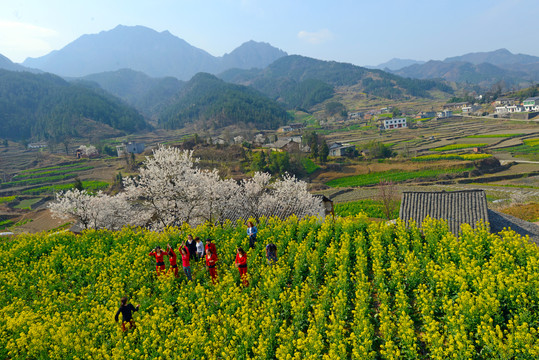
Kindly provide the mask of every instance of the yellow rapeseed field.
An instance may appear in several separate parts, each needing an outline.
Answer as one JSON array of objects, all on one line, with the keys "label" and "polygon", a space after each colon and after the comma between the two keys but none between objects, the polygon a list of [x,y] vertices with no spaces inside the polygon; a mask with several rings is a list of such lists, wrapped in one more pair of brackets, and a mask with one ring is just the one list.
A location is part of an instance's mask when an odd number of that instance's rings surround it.
[{"label": "yellow rapeseed field", "polygon": [[[483,225],[475,230],[466,225],[458,238],[451,234],[443,221],[426,220],[422,228],[369,222],[364,215],[322,221],[312,218],[299,221],[293,217],[285,221],[271,219],[260,222],[256,247],[247,252],[250,287],[242,287],[234,262],[236,246],[248,247],[245,224],[237,223],[221,227],[171,228],[162,233],[127,228],[119,232],[89,231],[80,236],[67,233],[26,235],[0,240],[0,359],[380,359],[539,359],[539,252],[536,245],[509,230],[493,236]],[[203,239],[210,237],[216,242],[219,259],[217,270],[219,283],[214,286],[202,264],[192,264],[193,282],[188,282],[182,272],[179,279],[169,276],[155,277],[155,260],[147,255],[157,245],[177,245],[190,233]],[[131,303],[142,305],[134,315],[136,329],[123,333],[114,319],[121,296],[128,296]],[[273,268],[266,263],[264,248],[269,241],[277,245],[279,260]]]}]

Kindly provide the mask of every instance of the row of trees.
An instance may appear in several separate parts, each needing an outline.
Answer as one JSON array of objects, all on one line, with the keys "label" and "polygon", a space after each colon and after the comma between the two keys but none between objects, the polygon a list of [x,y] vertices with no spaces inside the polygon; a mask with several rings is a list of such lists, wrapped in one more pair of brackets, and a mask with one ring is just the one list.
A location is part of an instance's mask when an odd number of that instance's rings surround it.
[{"label": "row of trees", "polygon": [[119,229],[125,225],[144,226],[157,230],[161,230],[169,226],[181,226],[184,222],[192,225],[206,222],[215,223],[253,218],[257,221],[262,217],[277,216],[284,218],[294,214],[300,218],[310,215],[321,215],[323,210],[321,201],[308,192],[306,183],[288,174],[271,183],[271,174],[256,172],[253,177],[237,182],[232,179],[221,179],[217,170],[203,170],[196,166],[197,159],[192,158],[192,152],[162,146],[155,150],[152,158],[146,158],[138,176],[123,179],[124,191],[114,195],[108,195],[102,192],[91,194],[84,190],[71,190],[57,194],[57,200],[49,206],[54,215],[61,217],[74,217],[86,228],[98,228]]}]

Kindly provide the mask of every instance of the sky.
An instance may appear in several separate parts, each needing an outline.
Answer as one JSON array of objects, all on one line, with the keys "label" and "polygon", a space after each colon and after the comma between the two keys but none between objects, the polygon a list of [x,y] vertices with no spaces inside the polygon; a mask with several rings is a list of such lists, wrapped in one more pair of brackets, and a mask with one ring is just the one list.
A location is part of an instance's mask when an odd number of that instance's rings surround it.
[{"label": "sky", "polygon": [[28,57],[39,57],[61,48],[85,34],[93,34],[112,29],[118,25],[141,25],[160,31],[166,31],[217,57],[229,53],[244,42],[251,40],[266,42],[291,54],[297,54],[324,60],[331,60],[359,65],[376,65],[394,58],[421,60],[438,60],[471,52],[488,51],[505,48],[512,52],[539,56],[538,34],[539,0],[212,0],[0,0],[0,53],[14,62],[21,62]]}]

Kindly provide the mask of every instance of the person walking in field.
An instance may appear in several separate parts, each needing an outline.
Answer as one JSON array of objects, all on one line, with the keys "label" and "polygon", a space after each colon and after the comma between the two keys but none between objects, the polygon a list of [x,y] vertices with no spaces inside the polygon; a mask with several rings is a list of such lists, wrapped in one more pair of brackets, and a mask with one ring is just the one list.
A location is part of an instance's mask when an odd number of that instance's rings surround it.
[{"label": "person walking in field", "polygon": [[213,253],[211,249],[208,249],[205,256],[206,264],[208,270],[210,274],[212,281],[213,285],[217,282],[217,278],[216,269],[215,269],[217,261],[217,257],[215,253]]},{"label": "person walking in field", "polygon": [[256,240],[258,230],[257,229],[250,220],[248,223],[247,234],[249,237],[249,248],[254,248]]},{"label": "person walking in field", "polygon": [[177,260],[177,256],[170,244],[167,244],[167,253],[169,258],[170,268],[169,266],[169,271],[173,272],[176,279],[177,277],[178,279],[178,271]]},{"label": "person walking in field", "polygon": [[189,281],[193,280],[192,279],[190,264],[190,255],[189,250],[187,246],[183,246],[179,249],[182,259],[182,263],[184,272]]},{"label": "person walking in field", "polygon": [[115,322],[118,322],[119,314],[122,313],[122,322],[121,327],[123,332],[125,332],[129,329],[125,326],[128,324],[130,325],[130,329],[135,329],[136,327],[135,323],[132,316],[133,312],[139,311],[140,303],[135,308],[131,303],[127,304],[127,297],[123,297],[121,300],[121,304],[115,316]]},{"label": "person walking in field", "polygon": [[165,269],[164,256],[168,254],[160,248],[160,246],[156,246],[149,254],[149,256],[155,257],[156,261],[156,272],[158,276],[163,272],[165,271]]},{"label": "person walking in field", "polygon": [[201,238],[197,237],[195,238],[196,246],[196,253],[197,261],[204,258],[204,243],[199,239]]},{"label": "person walking in field", "polygon": [[270,266],[274,265],[277,261],[277,248],[275,244],[271,243],[270,243],[266,245],[266,255],[267,261]]},{"label": "person walking in field", "polygon": [[238,269],[239,271],[240,277],[244,286],[247,287],[249,286],[249,283],[247,279],[247,256],[244,250],[240,247],[237,248],[237,253],[235,261],[235,265]]}]

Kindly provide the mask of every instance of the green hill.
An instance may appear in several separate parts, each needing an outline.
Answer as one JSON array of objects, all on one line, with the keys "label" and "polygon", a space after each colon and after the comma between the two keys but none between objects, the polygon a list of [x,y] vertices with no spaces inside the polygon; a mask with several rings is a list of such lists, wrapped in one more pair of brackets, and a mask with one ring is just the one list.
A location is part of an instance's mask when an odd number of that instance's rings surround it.
[{"label": "green hill", "polygon": [[134,107],[146,116],[151,117],[156,116],[166,105],[169,100],[178,93],[185,83],[173,77],[153,78],[143,73],[129,69],[121,69],[121,70],[99,73],[86,76],[81,79],[97,83],[101,88],[125,101],[130,105]]},{"label": "green hill", "polygon": [[269,99],[254,89],[245,86],[230,84],[212,75],[205,73],[199,73],[188,82],[172,102],[159,116],[159,124],[167,129],[180,128],[189,123],[202,122],[210,126],[218,128],[237,124],[252,124],[261,129],[275,129],[289,120],[289,116],[285,110],[274,101]]},{"label": "green hill", "polygon": [[15,72],[0,70],[0,133],[2,137],[16,140],[33,138],[40,139],[69,135],[77,136],[76,127],[87,119],[108,125],[113,128],[127,132],[133,132],[146,128],[147,124],[137,111],[125,105],[119,100],[99,89],[95,89],[76,84],[71,84],[57,76],[50,74],[33,74],[26,72]]},{"label": "green hill", "polygon": [[[241,70],[235,69],[223,73],[219,76],[226,81],[252,86],[272,97],[277,93],[281,94],[281,100],[290,105],[298,102],[289,98],[287,91],[279,92],[280,89],[294,88],[285,84],[292,84],[301,88],[303,83],[308,80],[315,80],[325,84],[329,87],[344,86],[359,86],[358,90],[376,96],[392,99],[397,99],[413,97],[430,97],[429,91],[436,90],[452,94],[452,88],[442,81],[436,80],[421,80],[405,78],[379,70],[372,70],[350,64],[331,61],[324,61],[297,55],[293,55],[280,58],[262,70]],[[308,92],[304,92],[305,98],[311,97],[320,102],[328,98],[329,91],[325,90],[321,92],[325,96],[313,96]],[[302,93],[294,92],[295,97]],[[318,89],[321,89],[320,83],[318,83]]]}]

